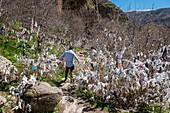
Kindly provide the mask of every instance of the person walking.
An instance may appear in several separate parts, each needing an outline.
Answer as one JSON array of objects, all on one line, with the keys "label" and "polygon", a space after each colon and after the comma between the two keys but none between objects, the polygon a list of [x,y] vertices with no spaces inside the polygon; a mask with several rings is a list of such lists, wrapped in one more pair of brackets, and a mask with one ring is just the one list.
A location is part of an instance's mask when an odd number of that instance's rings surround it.
[{"label": "person walking", "polygon": [[62,61],[65,56],[66,68],[65,72],[65,76],[64,83],[67,79],[69,71],[70,72],[71,84],[73,82],[73,78],[72,73],[74,69],[74,57],[77,61],[79,65],[79,60],[77,56],[73,50],[74,49],[73,46],[70,46],[68,50],[66,51],[61,55],[59,60],[62,62]]}]

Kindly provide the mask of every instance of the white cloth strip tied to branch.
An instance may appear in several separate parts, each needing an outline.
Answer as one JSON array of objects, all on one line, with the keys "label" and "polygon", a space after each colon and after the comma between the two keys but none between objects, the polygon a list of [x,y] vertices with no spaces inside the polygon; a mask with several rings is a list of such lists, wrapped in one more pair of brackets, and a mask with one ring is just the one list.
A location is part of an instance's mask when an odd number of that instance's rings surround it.
[{"label": "white cloth strip tied to branch", "polygon": [[[84,62],[82,61],[78,70],[75,75],[79,74],[77,77],[77,82],[79,83],[80,87],[84,87],[93,92],[99,96],[100,95],[103,99],[108,101],[113,99],[113,97],[124,103],[128,103],[127,98],[130,92],[133,96],[138,96],[132,101],[138,104],[141,102],[154,102],[155,100],[153,99],[150,101],[148,96],[156,96],[163,95],[165,101],[170,103],[169,96],[169,86],[170,82],[168,76],[170,71],[167,69],[170,63],[159,59],[162,55],[161,51],[155,52],[156,57],[154,60],[145,57],[144,53],[138,52],[141,59],[137,59],[133,62],[135,56],[138,56],[132,54],[132,58],[130,59],[125,58],[126,53],[126,46],[120,52],[115,50],[114,52],[108,51],[106,46],[100,45],[102,50],[99,49],[93,50],[89,54],[88,58],[83,58]],[[67,48],[60,43],[68,43],[63,37],[56,47],[55,43],[49,38],[47,38],[46,43],[42,46],[44,47],[42,51],[38,56],[38,61],[37,58],[31,59],[26,59],[23,57],[20,58],[18,54],[18,60],[23,61],[28,64],[28,66],[32,64],[31,61],[34,61],[33,64],[36,64],[36,71],[40,72],[42,78],[44,73],[48,72],[47,75],[51,76],[53,72],[55,73],[59,68],[59,64],[56,56],[49,51],[53,50],[54,44],[57,51],[62,51]],[[36,77],[38,76],[33,76],[38,74],[34,71],[34,75],[29,75],[30,79],[24,76],[19,87],[16,88],[11,86],[10,93],[14,95],[19,95],[23,93],[26,88],[30,85],[36,85]],[[32,50],[36,50],[36,42],[30,46]],[[116,56],[119,60],[120,66],[118,67],[115,66],[116,62]],[[122,41],[123,37],[114,36],[116,40],[117,37],[119,41]],[[150,68],[153,68],[153,76],[150,75]],[[143,94],[142,89],[147,89],[147,92]],[[27,43],[27,38],[23,37],[23,41]],[[147,61],[150,67],[146,67],[145,64]],[[91,68],[91,64],[93,64],[94,69]],[[165,96],[162,92],[166,92]],[[37,23],[34,25],[38,27]],[[142,96],[139,97],[140,92]],[[18,42],[22,41],[22,40],[18,40]],[[167,66],[163,66],[164,63]],[[159,71],[161,66],[161,72]],[[155,86],[157,88],[151,88]],[[158,91],[162,89],[164,91]],[[56,69],[54,65],[55,65],[56,63]],[[32,23],[34,24],[34,20]],[[151,94],[154,93],[154,95]],[[105,97],[103,97],[106,96],[106,100]],[[20,108],[20,106],[17,107]]]},{"label": "white cloth strip tied to branch", "polygon": [[[130,87],[125,87],[127,95],[130,90],[127,89],[130,89],[134,91],[136,90],[136,91],[140,89],[141,86],[143,86],[143,88],[149,88],[150,85],[155,86],[160,84],[157,84],[158,80],[159,81],[163,82],[163,81],[168,80],[167,76],[165,76],[164,72],[156,74],[157,75],[153,78],[155,79],[150,79],[150,77],[148,75],[150,71],[150,69],[149,68],[145,66],[145,62],[139,61],[141,60],[136,60],[135,62],[128,60],[124,58],[125,59],[122,59],[122,62],[128,62],[129,64],[128,68],[123,69],[125,67],[122,67],[122,72],[123,72],[125,76],[124,76],[126,80],[128,77],[128,81],[130,85],[131,83]],[[88,89],[89,91],[91,88],[91,91],[93,86],[94,88],[93,92],[97,92],[97,94],[100,89],[103,91],[103,94],[106,94],[105,90],[103,88],[106,86],[102,85],[103,86],[102,88],[100,84],[105,84],[106,80],[107,82],[109,77],[107,74],[102,75],[104,79],[103,83],[102,81],[101,83],[100,78],[97,83],[98,85],[93,85],[88,82],[89,77],[94,77],[88,73],[87,74],[85,77],[83,74],[82,74],[82,78],[84,76],[84,78],[83,80],[87,82],[84,83],[87,83]],[[103,63],[102,61],[103,65],[102,67],[103,67],[105,71],[108,71],[110,65],[112,65],[114,66],[113,63]],[[159,64],[166,64],[158,59],[156,59],[154,64],[155,68],[153,69],[157,69]],[[146,61],[149,65],[150,64],[152,63],[150,59],[146,59]],[[110,74],[113,75],[111,74],[115,73],[115,68],[113,67]],[[119,81],[121,79],[121,75],[119,75],[116,81]],[[101,61],[100,60],[96,60],[96,63],[101,63]],[[87,72],[84,70],[89,68],[83,68],[82,73],[83,73],[83,71]],[[123,86],[119,89],[121,89],[121,92],[123,92]],[[111,62],[108,58],[106,61],[107,62]],[[164,66],[165,69],[161,70],[165,72],[166,66]],[[145,99],[150,99],[145,97],[146,98],[141,98],[142,100]],[[168,83],[164,82],[167,87],[168,85]],[[143,53],[140,53],[141,56],[144,56]],[[118,57],[122,58],[122,54]],[[89,70],[87,70],[91,73],[93,71]],[[120,84],[116,86],[116,87],[120,85]],[[135,78],[135,79],[133,78],[134,76]],[[109,95],[108,98],[110,98]],[[126,100],[127,99],[123,100],[126,101]],[[165,63],[168,64],[167,62]],[[88,66],[87,64],[86,67]],[[150,82],[148,81],[151,80]],[[157,95],[156,93],[155,96]],[[115,84],[114,82],[113,84]],[[167,96],[166,97],[167,99]]]}]

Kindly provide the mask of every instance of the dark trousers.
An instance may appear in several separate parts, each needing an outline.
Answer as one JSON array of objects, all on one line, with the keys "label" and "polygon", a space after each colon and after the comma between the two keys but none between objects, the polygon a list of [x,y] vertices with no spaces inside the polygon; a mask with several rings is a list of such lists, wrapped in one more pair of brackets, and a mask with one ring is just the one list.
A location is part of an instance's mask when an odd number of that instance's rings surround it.
[{"label": "dark trousers", "polygon": [[72,80],[72,73],[74,69],[74,65],[71,67],[67,67],[66,65],[65,76],[65,82],[67,79],[69,71],[70,73],[70,77]]}]

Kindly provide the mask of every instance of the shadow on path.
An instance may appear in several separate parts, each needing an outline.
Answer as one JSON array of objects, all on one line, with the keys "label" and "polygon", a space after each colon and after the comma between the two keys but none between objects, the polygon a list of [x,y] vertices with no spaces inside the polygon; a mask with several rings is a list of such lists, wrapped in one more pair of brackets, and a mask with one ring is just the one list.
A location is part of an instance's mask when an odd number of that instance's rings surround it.
[{"label": "shadow on path", "polygon": [[61,87],[64,82],[65,84],[65,81],[60,81],[52,80],[52,81],[56,86],[57,87]]}]

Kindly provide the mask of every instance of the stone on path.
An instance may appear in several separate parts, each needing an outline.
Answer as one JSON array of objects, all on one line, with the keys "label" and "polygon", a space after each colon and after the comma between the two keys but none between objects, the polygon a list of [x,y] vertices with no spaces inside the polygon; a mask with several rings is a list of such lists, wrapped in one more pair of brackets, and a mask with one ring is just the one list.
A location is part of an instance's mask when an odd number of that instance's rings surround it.
[{"label": "stone on path", "polygon": [[59,112],[57,113],[109,113],[105,111],[101,111],[100,108],[94,108],[94,106],[93,106],[88,102],[84,100],[80,99],[82,98],[72,97],[74,96],[70,93],[73,91],[70,91],[74,89],[72,87],[75,85],[68,83],[64,83],[62,87],[60,87],[63,91],[64,96],[63,96],[61,101],[59,103]]},{"label": "stone on path", "polygon": [[60,106],[59,111],[58,113],[109,113],[105,111],[101,111],[100,108],[96,108],[89,103],[84,100],[83,100],[80,98],[76,98],[69,96],[63,96],[62,100],[60,101],[59,106]]}]

